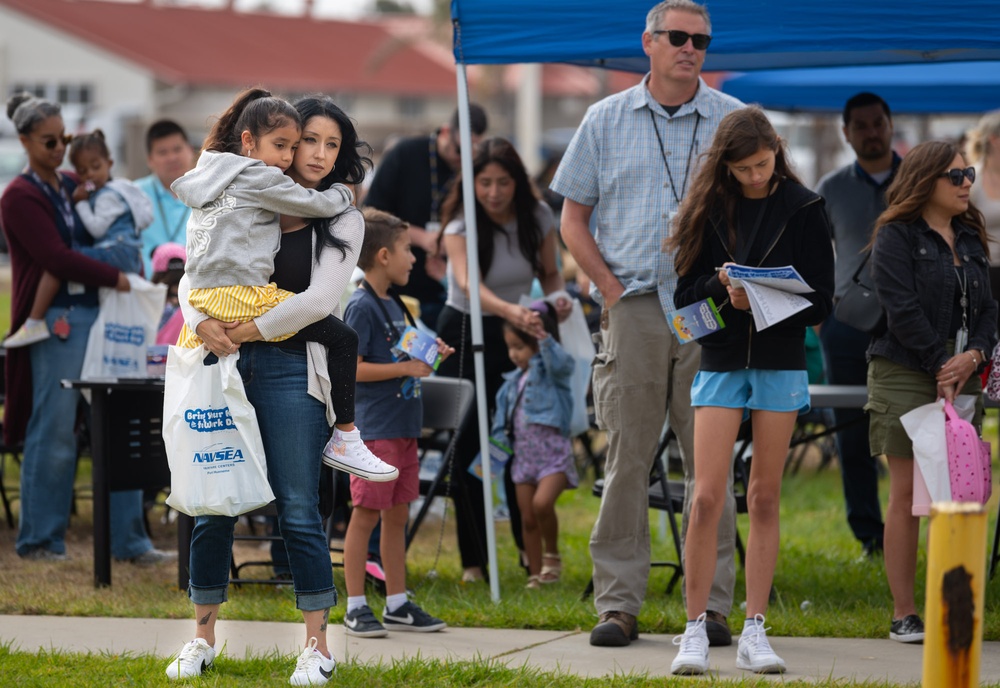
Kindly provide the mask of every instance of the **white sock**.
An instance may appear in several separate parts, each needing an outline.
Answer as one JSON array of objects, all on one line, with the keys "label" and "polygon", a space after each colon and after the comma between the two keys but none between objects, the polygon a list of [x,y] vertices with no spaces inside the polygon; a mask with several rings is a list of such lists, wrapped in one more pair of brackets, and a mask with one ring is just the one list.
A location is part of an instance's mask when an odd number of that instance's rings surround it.
[{"label": "white sock", "polygon": [[360,596],[349,596],[347,600],[347,613],[350,613],[362,607],[367,605],[366,595],[362,595]]},{"label": "white sock", "polygon": [[356,427],[353,431],[345,431],[335,428],[334,433],[334,438],[340,441],[346,442],[357,441],[361,441],[360,432]]},{"label": "white sock", "polygon": [[756,631],[757,627],[756,619],[746,618],[744,624],[743,633],[747,633],[749,631]]},{"label": "white sock", "polygon": [[391,614],[398,610],[407,600],[407,596],[405,592],[388,596],[386,598],[386,611]]},{"label": "white sock", "polygon": [[45,319],[35,319],[30,317],[26,319],[26,320],[23,326],[26,327],[30,327],[34,325],[36,326],[39,324],[44,325],[47,327]]}]

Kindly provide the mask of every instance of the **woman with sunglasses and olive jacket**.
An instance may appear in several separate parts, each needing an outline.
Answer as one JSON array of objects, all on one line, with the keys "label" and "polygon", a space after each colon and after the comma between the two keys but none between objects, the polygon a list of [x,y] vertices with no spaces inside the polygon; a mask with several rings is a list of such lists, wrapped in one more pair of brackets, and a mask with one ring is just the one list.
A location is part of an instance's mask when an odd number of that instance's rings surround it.
[{"label": "woman with sunglasses and olive jacket", "polygon": [[871,453],[887,457],[891,489],[885,522],[884,558],[894,606],[889,638],[903,643],[923,641],[924,625],[916,610],[914,594],[919,522],[912,514],[913,482],[913,446],[898,418],[907,412],[941,397],[951,401],[959,394],[973,394],[978,398],[974,425],[980,426],[982,411],[980,372],[997,341],[997,303],[991,295],[987,240],[982,213],[968,200],[975,175],[954,143],[932,141],[918,145],[907,154],[886,194],[887,208],[876,222],[872,240],[872,273],[876,292],[887,316],[887,328],[869,344],[868,401]]},{"label": "woman with sunglasses and olive jacket", "polygon": [[[78,183],[75,175],[58,171],[65,155],[67,139],[59,105],[21,93],[9,99],[6,112],[14,124],[29,161],[23,173],[7,186],[0,201],[0,221],[8,244],[12,274],[11,326],[15,330],[26,321],[42,271],[48,271],[63,281],[59,293],[46,315],[47,326],[55,336],[22,348],[7,350],[4,437],[9,444],[25,441],[21,468],[19,532],[16,543],[17,554],[28,559],[61,560],[66,558],[65,532],[68,526],[77,454],[74,430],[79,391],[62,389],[60,379],[80,377],[89,331],[98,314],[98,287],[129,288],[126,276],[114,268],[72,251],[74,245],[90,245],[94,242],[74,210],[71,196]],[[143,527],[141,491],[111,492],[111,553],[117,558],[152,564],[167,556],[154,548]]]}]

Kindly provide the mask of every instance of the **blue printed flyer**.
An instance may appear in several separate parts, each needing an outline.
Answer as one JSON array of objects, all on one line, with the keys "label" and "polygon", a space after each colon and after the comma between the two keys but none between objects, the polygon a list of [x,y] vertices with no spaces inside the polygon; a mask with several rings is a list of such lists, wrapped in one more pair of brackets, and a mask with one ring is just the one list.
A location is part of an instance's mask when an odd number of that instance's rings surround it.
[{"label": "blue printed flyer", "polygon": [[405,353],[415,360],[419,360],[429,365],[436,371],[441,360],[436,339],[432,336],[412,326],[407,326],[403,332],[400,339],[396,344],[396,348]]},{"label": "blue printed flyer", "polygon": [[674,333],[682,345],[718,331],[725,327],[712,298],[708,298],[675,311],[671,322]]}]

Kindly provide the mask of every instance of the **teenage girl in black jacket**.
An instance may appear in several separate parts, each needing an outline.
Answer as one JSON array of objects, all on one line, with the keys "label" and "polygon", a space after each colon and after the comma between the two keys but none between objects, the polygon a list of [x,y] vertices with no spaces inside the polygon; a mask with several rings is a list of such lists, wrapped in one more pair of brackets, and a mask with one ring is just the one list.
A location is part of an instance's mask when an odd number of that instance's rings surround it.
[{"label": "teenage girl in black jacket", "polygon": [[[802,186],[789,167],[783,145],[762,109],[749,107],[725,116],[681,209],[668,248],[676,249],[675,264],[679,278],[674,304],[679,308],[712,296],[726,327],[702,339],[702,359],[693,386],[695,471],[697,476],[685,546],[685,578],[688,624],[672,667],[673,673],[703,673],[708,667],[704,615],[715,564],[716,536],[737,434],[746,413],[752,420],[754,441],[748,500],[751,527],[746,558],[747,620],[738,645],[737,667],[763,673],[783,673],[785,662],[770,648],[763,623],[778,553],[779,537],[778,513],[782,471],[797,415],[810,408],[804,346],[805,327],[821,323],[831,311],[834,285],[834,264],[830,226],[821,198]],[[733,264],[768,267],[794,266],[815,292],[805,294],[810,306],[782,321],[758,332],[744,290],[731,285],[725,266]]]}]

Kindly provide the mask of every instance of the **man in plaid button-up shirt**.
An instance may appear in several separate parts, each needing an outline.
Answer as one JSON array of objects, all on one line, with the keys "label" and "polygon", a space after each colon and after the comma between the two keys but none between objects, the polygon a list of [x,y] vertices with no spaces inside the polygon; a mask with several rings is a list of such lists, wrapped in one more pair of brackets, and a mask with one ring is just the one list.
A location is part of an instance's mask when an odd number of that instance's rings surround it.
[{"label": "man in plaid button-up shirt", "polygon": [[[707,86],[700,77],[711,29],[706,8],[689,0],[666,0],[650,10],[642,40],[651,68],[641,84],[600,101],[589,109],[558,169],[550,188],[565,197],[562,215],[562,236],[574,259],[594,283],[594,297],[602,303],[601,344],[594,370],[593,387],[598,424],[609,433],[603,499],[591,539],[595,604],[601,620],[591,633],[591,645],[626,645],[637,637],[636,620],[643,602],[650,564],[650,541],[646,495],[650,468],[669,406],[669,423],[680,441],[687,488],[693,483],[693,420],[689,391],[700,360],[698,344],[680,345],[670,328],[676,279],[672,255],[661,248],[698,163],[698,155],[708,149],[720,119],[744,104]],[[714,644],[729,644],[732,640],[724,619],[731,609],[734,579],[735,510],[731,489],[719,529],[718,562],[709,603],[709,635]],[[592,235],[589,224],[596,206],[596,229]],[[690,507],[685,499],[684,527]]]}]

